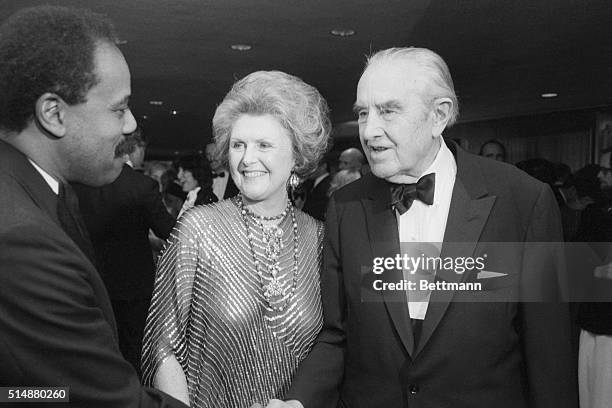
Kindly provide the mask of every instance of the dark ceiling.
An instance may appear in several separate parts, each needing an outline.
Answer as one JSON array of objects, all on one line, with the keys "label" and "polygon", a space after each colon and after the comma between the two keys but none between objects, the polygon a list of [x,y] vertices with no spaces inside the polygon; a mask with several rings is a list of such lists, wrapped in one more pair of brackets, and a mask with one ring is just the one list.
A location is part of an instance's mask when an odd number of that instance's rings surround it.
[{"label": "dark ceiling", "polygon": [[[235,80],[255,70],[278,69],[298,76],[318,88],[330,104],[335,125],[354,119],[351,112],[355,89],[366,56],[370,51],[395,46],[418,46],[430,48],[441,54],[450,66],[461,105],[461,121],[465,122],[549,112],[612,106],[612,7],[609,0],[312,0],[133,0],[129,1],[107,0],[3,0],[0,4],[0,19],[20,8],[41,3],[84,7],[106,14],[114,21],[125,44],[121,45],[132,71],[132,108],[151,140],[151,148],[158,152],[173,152],[200,148],[210,136],[210,122],[216,106]],[[357,32],[351,37],[331,36],[330,30],[349,27]],[[253,50],[247,52],[233,51],[231,44],[250,44]],[[354,126],[339,126],[338,136],[354,133]],[[546,92],[559,93],[557,98],[543,99],[540,95]],[[162,106],[151,105],[150,101],[164,101]]]}]

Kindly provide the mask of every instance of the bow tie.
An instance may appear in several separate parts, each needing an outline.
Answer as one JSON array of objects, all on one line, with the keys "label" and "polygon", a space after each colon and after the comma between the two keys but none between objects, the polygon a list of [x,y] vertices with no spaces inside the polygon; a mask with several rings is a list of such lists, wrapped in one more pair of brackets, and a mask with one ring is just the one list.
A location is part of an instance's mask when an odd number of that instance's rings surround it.
[{"label": "bow tie", "polygon": [[213,173],[213,178],[222,177],[226,176],[225,175],[225,173],[223,172],[219,172],[221,173]]},{"label": "bow tie", "polygon": [[430,173],[420,178],[417,183],[405,184],[395,184],[391,183],[392,208],[396,210],[402,215],[411,207],[415,199],[419,200],[426,204],[430,205],[433,204],[435,181],[435,173]]}]

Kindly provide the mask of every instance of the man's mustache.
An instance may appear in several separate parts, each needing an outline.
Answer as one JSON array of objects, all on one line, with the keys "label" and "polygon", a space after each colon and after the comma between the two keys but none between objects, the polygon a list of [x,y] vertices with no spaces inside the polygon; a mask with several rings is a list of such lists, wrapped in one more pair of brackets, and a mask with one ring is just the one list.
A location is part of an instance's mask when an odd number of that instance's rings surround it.
[{"label": "man's mustache", "polygon": [[119,158],[129,154],[133,152],[135,146],[134,142],[127,137],[124,137],[122,141],[116,146],[115,153],[116,158]]}]

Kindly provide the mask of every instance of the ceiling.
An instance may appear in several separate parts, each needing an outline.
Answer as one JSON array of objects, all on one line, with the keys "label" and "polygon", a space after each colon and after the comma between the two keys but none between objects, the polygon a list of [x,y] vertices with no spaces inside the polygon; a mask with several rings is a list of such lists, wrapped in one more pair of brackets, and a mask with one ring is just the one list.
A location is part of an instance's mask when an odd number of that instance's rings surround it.
[{"label": "ceiling", "polygon": [[[23,7],[40,4],[55,4],[88,8],[107,15],[113,20],[125,44],[121,45],[132,72],[132,110],[150,138],[150,149],[168,154],[201,148],[210,136],[211,120],[214,110],[234,81],[252,71],[277,69],[296,75],[318,88],[329,103],[339,136],[354,134],[354,127],[340,124],[353,120],[352,107],[356,85],[368,52],[394,46],[417,46],[430,48],[441,54],[451,69],[460,103],[460,121],[466,122],[531,114],[612,106],[612,8],[607,0],[225,0],[3,0],[0,4],[0,19]],[[354,29],[355,35],[347,37],[332,36],[330,30],[344,28]],[[249,44],[253,48],[247,52],[231,50],[231,44]],[[546,92],[559,93],[557,98],[544,99],[540,95]],[[163,101],[162,105],[151,105],[149,101]]]}]

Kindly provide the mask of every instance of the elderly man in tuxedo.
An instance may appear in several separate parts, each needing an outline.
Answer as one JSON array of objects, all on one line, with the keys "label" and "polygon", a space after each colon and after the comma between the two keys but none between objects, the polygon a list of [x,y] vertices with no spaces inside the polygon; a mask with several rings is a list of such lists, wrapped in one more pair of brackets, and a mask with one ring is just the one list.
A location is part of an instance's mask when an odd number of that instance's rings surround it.
[{"label": "elderly man in tuxedo", "polygon": [[22,10],[0,25],[0,205],[0,386],[69,387],[69,402],[65,399],[61,406],[90,407],[185,407],[181,403],[157,391],[142,387],[135,371],[121,355],[118,347],[116,326],[109,298],[96,268],[91,244],[79,213],[77,199],[69,184],[75,182],[98,186],[112,182],[121,172],[124,160],[116,151],[125,136],[135,130],[136,123],[128,105],[130,93],[130,73],[122,53],[116,46],[116,37],[111,24],[103,16],[82,10],[48,6]]},{"label": "elderly man in tuxedo", "polygon": [[[451,76],[443,59],[430,50],[419,48],[393,48],[376,53],[369,60],[358,85],[355,105],[361,142],[373,172],[335,193],[328,206],[322,280],[324,327],[310,353],[295,376],[286,402],[271,400],[269,407],[289,406],[311,408],[352,407],[471,408],[480,407],[530,408],[576,407],[576,374],[571,351],[567,305],[559,301],[564,280],[557,267],[553,242],[562,240],[559,216],[551,188],[509,165],[469,154],[442,137],[443,130],[457,120],[458,108]],[[433,283],[449,285],[432,291],[377,289],[384,283],[396,283],[411,275],[403,265],[390,264],[382,274],[373,273],[378,259],[393,259],[408,244],[430,243],[429,248],[440,248],[439,258],[459,261],[471,257],[484,263],[470,271],[437,267]],[[461,290],[467,284],[481,283],[481,290]]]}]

